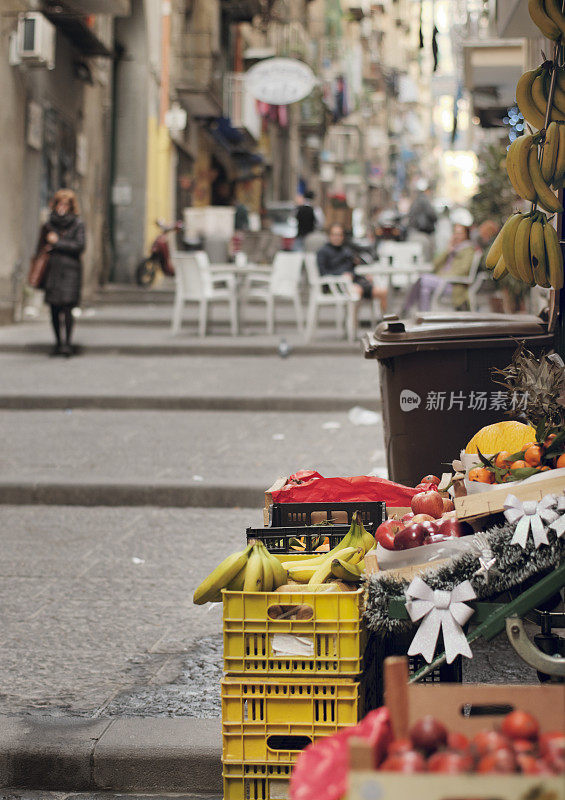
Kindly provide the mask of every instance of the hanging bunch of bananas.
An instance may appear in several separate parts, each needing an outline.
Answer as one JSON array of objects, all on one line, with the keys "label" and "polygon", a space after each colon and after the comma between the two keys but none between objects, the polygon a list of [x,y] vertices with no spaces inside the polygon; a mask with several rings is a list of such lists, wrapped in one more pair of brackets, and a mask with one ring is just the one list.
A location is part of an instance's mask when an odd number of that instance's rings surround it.
[{"label": "hanging bunch of bananas", "polygon": [[[549,95],[553,62],[547,61],[539,67],[525,72],[519,80],[516,89],[516,99],[518,107],[524,118],[532,127],[541,130],[545,124],[545,116]],[[553,101],[549,121],[565,121],[565,73],[560,69],[556,69],[556,76]]]},{"label": "hanging bunch of bananas", "polygon": [[561,4],[560,0],[528,0],[528,7],[531,18],[546,38],[556,41],[565,34],[565,19],[561,11]]},{"label": "hanging bunch of bananas", "polygon": [[222,597],[221,593],[222,589],[251,592],[272,591],[287,582],[287,572],[276,557],[269,553],[262,541],[249,542],[245,549],[230,555],[219,564],[195,590],[193,600],[194,604],[203,604],[209,602],[222,602]]},{"label": "hanging bunch of bananas", "polygon": [[538,204],[551,213],[562,212],[563,208],[551,187],[560,188],[565,180],[565,125],[553,122],[548,125],[541,163],[538,160],[538,145],[541,141],[541,134],[534,135],[526,134],[516,138],[509,147],[506,159],[507,172],[515,191],[525,200]]},{"label": "hanging bunch of bananas", "polygon": [[365,567],[364,557],[367,552],[375,547],[375,539],[363,526],[359,513],[355,512],[352,518],[351,527],[340,543],[329,552],[310,559],[302,559],[297,562],[283,562],[282,567],[288,570],[289,577],[296,582],[311,585],[319,585],[337,579],[347,582],[357,583],[361,581]]},{"label": "hanging bunch of bananas", "polygon": [[561,248],[556,231],[542,212],[534,210],[527,214],[517,213],[509,218],[494,241],[486,258],[486,267],[493,270],[493,278],[498,279],[507,274],[531,286],[536,285],[546,288],[562,289],[564,282],[564,272]]}]

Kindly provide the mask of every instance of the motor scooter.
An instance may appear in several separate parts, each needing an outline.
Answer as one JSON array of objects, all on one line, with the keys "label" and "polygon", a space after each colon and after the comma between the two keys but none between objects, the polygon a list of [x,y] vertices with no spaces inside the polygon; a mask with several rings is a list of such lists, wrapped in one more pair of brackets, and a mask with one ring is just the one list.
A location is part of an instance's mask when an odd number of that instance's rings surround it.
[{"label": "motor scooter", "polygon": [[136,269],[135,276],[137,284],[145,288],[151,287],[155,281],[159,271],[168,276],[174,276],[175,272],[174,267],[172,263],[168,238],[168,234],[174,231],[182,230],[184,224],[180,221],[168,225],[158,219],[156,223],[159,227],[161,231],[152,243],[151,248],[150,255],[139,263]]}]

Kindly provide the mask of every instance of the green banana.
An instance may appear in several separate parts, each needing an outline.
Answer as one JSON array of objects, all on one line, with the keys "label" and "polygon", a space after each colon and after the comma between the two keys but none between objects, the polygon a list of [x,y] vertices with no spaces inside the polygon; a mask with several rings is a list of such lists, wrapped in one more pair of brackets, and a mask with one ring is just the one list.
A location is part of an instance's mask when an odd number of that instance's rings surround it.
[{"label": "green banana", "polygon": [[242,551],[230,555],[217,566],[196,589],[193,596],[193,602],[196,604],[203,604],[210,601],[214,597],[224,588],[228,585],[248,562],[249,553],[252,549],[253,545],[250,544]]}]

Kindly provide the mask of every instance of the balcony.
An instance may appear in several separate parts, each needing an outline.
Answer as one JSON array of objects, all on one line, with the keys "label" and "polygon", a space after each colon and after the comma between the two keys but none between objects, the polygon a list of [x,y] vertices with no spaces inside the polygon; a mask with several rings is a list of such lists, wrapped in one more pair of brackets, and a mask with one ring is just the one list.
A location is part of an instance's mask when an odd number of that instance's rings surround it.
[{"label": "balcony", "polygon": [[211,34],[207,33],[188,33],[183,36],[180,52],[175,54],[177,62],[175,87],[180,98],[190,114],[196,118],[211,118],[220,116],[222,112],[222,98],[223,66],[220,52],[214,52]]},{"label": "balcony", "polygon": [[508,109],[515,101],[515,87],[520,76],[526,67],[526,55],[525,40],[493,39],[489,41],[478,40],[466,42],[463,47],[464,59],[464,72],[465,86],[473,95],[474,108],[477,115],[482,110],[489,108]]},{"label": "balcony", "polygon": [[76,50],[86,57],[104,57],[109,58],[113,56],[112,24],[109,16],[92,14],[87,15],[82,12],[78,13],[72,7],[73,3],[48,0],[44,1],[42,11],[45,17],[53,24],[59,28],[62,33],[71,43]]},{"label": "balcony", "polygon": [[311,94],[300,103],[300,115],[299,124],[303,133],[312,135],[316,134],[320,136],[324,136],[328,123],[329,113],[324,103],[320,89],[316,88]]},{"label": "balcony", "polygon": [[256,101],[247,90],[243,73],[226,73],[224,80],[224,116],[229,118],[234,128],[243,131],[247,131],[257,142],[261,134],[262,122],[256,107]]}]

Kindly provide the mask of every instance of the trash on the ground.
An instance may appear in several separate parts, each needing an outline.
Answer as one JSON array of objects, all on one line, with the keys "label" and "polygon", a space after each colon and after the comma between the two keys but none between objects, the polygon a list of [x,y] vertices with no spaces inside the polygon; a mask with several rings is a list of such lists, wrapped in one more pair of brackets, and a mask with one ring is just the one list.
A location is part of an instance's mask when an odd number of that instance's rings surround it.
[{"label": "trash on the ground", "polygon": [[202,476],[198,475],[193,475],[192,477],[193,481],[200,482],[201,482],[205,479]]},{"label": "trash on the ground", "polygon": [[341,428],[341,423],[336,421],[329,421],[322,424],[322,428],[325,430],[335,430]]},{"label": "trash on the ground", "polygon": [[132,557],[132,563],[137,564],[135,565],[140,565],[145,563],[145,559],[143,559],[136,557]]},{"label": "trash on the ground", "polygon": [[378,413],[359,406],[353,406],[348,413],[348,418],[351,423],[357,426],[363,426],[378,425],[381,421],[381,417]]},{"label": "trash on the ground", "polygon": [[281,358],[285,358],[289,356],[292,350],[292,348],[288,343],[285,338],[282,338],[278,346],[278,353]]},{"label": "trash on the ground", "polygon": [[72,414],[72,409],[68,408],[64,410],[64,413],[67,414]]},{"label": "trash on the ground", "polygon": [[281,433],[276,433],[278,434],[273,434],[272,439],[277,441],[286,439],[285,438],[285,435]]},{"label": "trash on the ground", "polygon": [[83,315],[81,314],[83,313],[81,308],[79,307],[74,307],[71,312],[73,317],[76,318],[78,318]]}]

